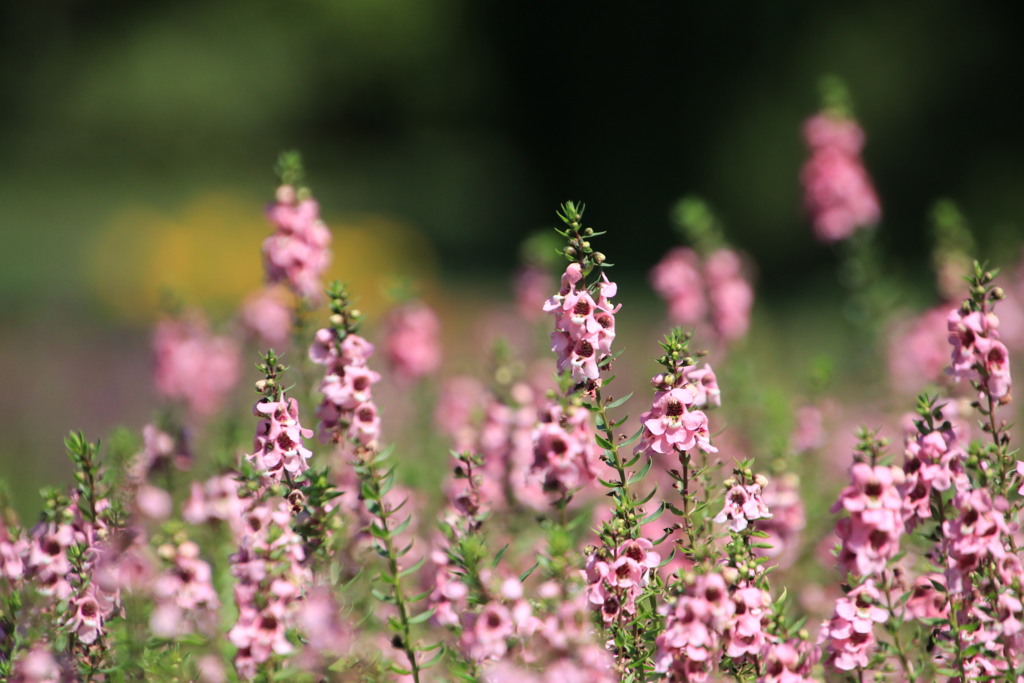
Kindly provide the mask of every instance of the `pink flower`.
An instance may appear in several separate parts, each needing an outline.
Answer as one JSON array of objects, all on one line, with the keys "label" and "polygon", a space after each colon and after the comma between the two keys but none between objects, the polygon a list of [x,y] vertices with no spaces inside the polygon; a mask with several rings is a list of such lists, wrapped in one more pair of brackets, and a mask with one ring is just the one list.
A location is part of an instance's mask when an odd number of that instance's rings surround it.
[{"label": "pink flower", "polygon": [[391,311],[385,322],[385,347],[388,360],[398,377],[406,381],[413,381],[436,372],[441,363],[440,320],[432,309],[421,302],[411,302],[402,305]]},{"label": "pink flower", "polygon": [[847,671],[867,667],[876,642],[873,633],[873,624],[885,622],[888,618],[886,610],[876,606],[881,596],[872,583],[868,581],[849,592],[847,596],[836,601],[833,617],[822,625],[818,640],[819,644],[825,643],[826,665],[831,668]]},{"label": "pink flower", "polygon": [[58,663],[46,646],[46,642],[40,642],[32,645],[28,653],[14,661],[12,683],[59,683],[65,679]]},{"label": "pink flower", "polygon": [[651,410],[640,416],[645,430],[635,450],[663,454],[672,454],[697,447],[708,453],[715,453],[718,449],[711,445],[707,416],[701,410],[688,409],[696,403],[696,396],[693,388],[685,387],[656,392],[654,404]]},{"label": "pink flower", "polygon": [[863,133],[854,121],[820,114],[805,122],[804,135],[812,154],[802,169],[801,178],[804,185],[806,209],[811,216],[816,236],[823,241],[832,242],[848,238],[856,229],[877,223],[881,214],[879,203],[870,179],[864,168],[859,154],[864,138]]},{"label": "pink flower", "polygon": [[241,310],[241,321],[243,326],[263,343],[279,351],[287,348],[290,344],[293,321],[293,311],[277,290],[270,288],[265,288],[246,298]]},{"label": "pink flower", "polygon": [[246,457],[261,473],[278,482],[284,478],[285,472],[293,476],[310,468],[307,461],[313,455],[303,444],[303,439],[312,437],[312,430],[304,429],[299,422],[297,401],[293,398],[285,398],[283,394],[280,401],[261,400],[254,405],[254,414],[265,416],[258,424],[256,436],[254,440],[254,452]]},{"label": "pink flower", "polygon": [[770,518],[772,515],[761,496],[762,486],[757,483],[747,485],[737,484],[732,486],[726,493],[724,507],[714,519],[715,522],[720,524],[728,521],[730,530],[734,532],[739,532],[746,528],[750,521]]},{"label": "pink flower", "polygon": [[936,589],[935,583],[945,588],[945,579],[941,574],[933,573],[918,577],[915,581],[910,597],[907,601],[906,606],[907,612],[916,619],[937,618],[942,618],[946,616],[948,609],[948,605],[945,593]]},{"label": "pink flower", "polygon": [[574,263],[569,265],[562,277],[562,285],[559,293],[549,298],[544,305],[544,311],[554,314],[555,328],[551,335],[551,349],[558,354],[557,368],[560,373],[569,369],[574,382],[596,381],[599,376],[599,365],[611,352],[611,343],[615,336],[615,315],[620,307],[611,305],[609,299],[615,295],[617,287],[602,274],[602,279],[595,285],[597,297],[596,301],[588,290],[577,290],[576,285],[583,280],[580,264]]},{"label": "pink flower", "polygon": [[771,517],[757,519],[752,522],[755,529],[769,535],[763,542],[772,546],[765,549],[755,549],[756,555],[777,558],[778,565],[782,567],[789,566],[796,558],[799,547],[799,535],[807,523],[804,505],[799,489],[799,480],[795,474],[789,473],[772,479],[762,493],[764,503],[771,512]]},{"label": "pink flower", "polygon": [[103,619],[100,607],[96,599],[87,593],[72,600],[70,607],[71,613],[67,625],[71,632],[75,633],[81,642],[88,645],[96,641],[102,631],[102,625]]},{"label": "pink flower", "polygon": [[528,266],[521,269],[515,278],[515,288],[517,308],[520,316],[529,321],[534,321],[539,318],[551,287],[553,279],[546,268],[535,266]]},{"label": "pink flower", "polygon": [[311,300],[319,300],[323,296],[321,278],[330,262],[330,250],[331,234],[319,217],[318,203],[310,197],[300,198],[293,187],[284,184],[277,191],[277,201],[267,210],[267,217],[275,227],[275,233],[266,238],[262,248],[266,278],[269,283],[285,282],[298,295]]},{"label": "pink flower", "polygon": [[712,323],[715,330],[724,341],[732,341],[743,337],[749,328],[750,314],[754,299],[753,288],[743,274],[741,260],[738,253],[729,249],[719,249],[709,254],[704,265],[709,300],[712,308]]},{"label": "pink flower", "polygon": [[704,293],[704,287],[697,253],[690,248],[678,247],[667,253],[651,272],[650,279],[653,289],[669,303],[669,317],[673,323],[683,325],[693,325],[703,319],[707,309],[707,304]]},{"label": "pink flower", "polygon": [[888,356],[888,367],[893,386],[899,391],[910,393],[918,392],[925,384],[939,381],[943,376],[943,371],[949,358],[946,330],[947,308],[940,306],[906,320],[895,329],[890,337]]},{"label": "pink flower", "polygon": [[153,337],[153,346],[155,357],[154,381],[158,392],[166,398],[183,400],[194,416],[207,417],[218,411],[228,394],[237,383],[239,376],[239,352],[236,342],[226,337],[213,336],[209,331],[205,320],[196,314],[186,319],[163,319],[156,326]]}]

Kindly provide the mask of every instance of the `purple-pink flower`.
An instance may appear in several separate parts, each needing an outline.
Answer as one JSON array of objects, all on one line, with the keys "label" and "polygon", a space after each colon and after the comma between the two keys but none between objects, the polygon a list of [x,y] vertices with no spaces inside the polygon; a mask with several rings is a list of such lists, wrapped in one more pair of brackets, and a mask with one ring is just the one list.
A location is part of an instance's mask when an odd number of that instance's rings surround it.
[{"label": "purple-pink flower", "polygon": [[870,178],[864,168],[860,153],[865,137],[855,121],[830,114],[818,114],[809,119],[803,126],[804,139],[811,151],[811,156],[801,171],[806,209],[811,217],[816,236],[822,241],[833,242],[849,238],[856,229],[873,225],[880,219],[881,209]]},{"label": "purple-pink flower", "polygon": [[323,296],[321,278],[330,262],[331,233],[319,217],[319,206],[312,197],[302,196],[291,185],[283,185],[277,190],[275,203],[268,208],[267,216],[276,231],[265,239],[262,249],[266,278],[269,283],[284,282],[298,295],[311,300],[319,300]]}]

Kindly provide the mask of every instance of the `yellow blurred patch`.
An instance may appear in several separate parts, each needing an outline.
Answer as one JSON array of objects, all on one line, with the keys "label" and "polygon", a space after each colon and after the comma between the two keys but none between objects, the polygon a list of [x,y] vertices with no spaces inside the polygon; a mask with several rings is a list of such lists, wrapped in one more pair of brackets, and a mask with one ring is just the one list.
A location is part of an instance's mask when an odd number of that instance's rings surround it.
[{"label": "yellow blurred patch", "polygon": [[[88,279],[100,300],[122,318],[146,323],[155,317],[162,292],[169,292],[188,305],[198,305],[220,316],[234,312],[246,296],[261,286],[263,276],[260,246],[272,228],[262,214],[262,204],[224,193],[210,193],[197,198],[182,209],[180,216],[168,216],[145,207],[125,207],[98,236],[88,257]],[[432,247],[422,234],[409,226],[383,216],[367,214],[326,221],[332,232],[333,261],[325,283],[336,278],[350,285],[360,307],[371,319],[386,306],[386,289],[400,278],[413,280],[426,290],[434,289],[435,261]]]}]

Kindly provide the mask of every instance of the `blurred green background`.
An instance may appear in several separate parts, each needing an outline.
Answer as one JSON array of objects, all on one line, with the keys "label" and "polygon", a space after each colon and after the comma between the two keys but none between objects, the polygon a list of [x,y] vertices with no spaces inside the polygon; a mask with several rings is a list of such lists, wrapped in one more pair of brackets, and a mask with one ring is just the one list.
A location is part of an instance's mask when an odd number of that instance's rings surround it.
[{"label": "blurred green background", "polygon": [[639,305],[661,312],[642,279],[674,242],[667,210],[681,194],[700,193],[716,208],[734,242],[758,263],[758,327],[823,324],[840,298],[834,250],[815,243],[801,210],[798,172],[805,155],[798,127],[818,107],[818,78],[830,72],[846,80],[869,141],[864,156],[885,208],[879,236],[892,278],[917,285],[907,297],[923,306],[930,296],[928,210],[938,196],[954,198],[977,228],[980,253],[1008,263],[1016,259],[1024,208],[1024,135],[1019,124],[1023,48],[1016,5],[943,1],[835,3],[505,3],[470,0],[174,0],[51,0],[0,2],[0,145],[4,162],[0,168],[0,340],[6,389],[0,396],[0,460],[6,473],[54,479],[64,470],[61,437],[72,426],[97,437],[119,422],[137,429],[156,405],[149,383],[148,336],[160,290],[171,288],[186,301],[227,315],[259,281],[259,244],[268,231],[261,210],[274,189],[273,161],[282,149],[300,149],[334,237],[338,273],[368,282],[401,266],[412,268],[450,315],[476,315],[460,302],[469,290],[510,297],[508,282],[523,237],[551,224],[560,201],[584,200],[594,225],[611,231],[603,245]]}]

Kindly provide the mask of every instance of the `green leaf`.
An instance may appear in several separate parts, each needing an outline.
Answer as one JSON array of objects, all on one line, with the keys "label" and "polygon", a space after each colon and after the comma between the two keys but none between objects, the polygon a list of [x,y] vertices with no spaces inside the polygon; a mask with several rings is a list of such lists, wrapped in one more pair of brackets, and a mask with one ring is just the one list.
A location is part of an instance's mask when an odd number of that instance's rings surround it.
[{"label": "green leaf", "polygon": [[429,668],[433,666],[444,656],[445,652],[445,648],[439,646],[443,646],[443,643],[439,643],[438,651],[429,659],[419,665],[421,669],[425,669]]},{"label": "green leaf", "polygon": [[421,623],[429,619],[435,613],[436,609],[435,607],[430,607],[430,608],[416,615],[411,617],[407,620],[410,625],[413,625]]},{"label": "green leaf", "polygon": [[638,471],[628,479],[627,484],[631,485],[636,483],[644,478],[650,470],[653,464],[653,458],[648,458],[646,464]]},{"label": "green leaf", "polygon": [[643,431],[643,427],[641,427],[631,436],[620,445],[620,447],[626,447],[632,444],[639,439]]},{"label": "green leaf", "polygon": [[655,511],[638,521],[638,525],[642,526],[646,524],[657,520],[664,514],[666,507],[664,503],[661,503]]},{"label": "green leaf", "polygon": [[426,556],[424,555],[415,563],[410,567],[406,569],[399,572],[397,577],[400,579],[415,573],[424,565],[426,560]]},{"label": "green leaf", "polygon": [[391,531],[392,535],[396,536],[402,533],[407,529],[410,524],[412,520],[412,515],[408,516]]},{"label": "green leaf", "polygon": [[519,578],[520,582],[524,581],[536,570],[539,565],[539,560],[531,567],[520,575]]},{"label": "green leaf", "polygon": [[506,544],[497,552],[492,564],[492,568],[496,568],[498,565],[501,559],[510,546],[510,544]]},{"label": "green leaf", "polygon": [[627,401],[632,397],[633,393],[632,391],[624,396],[611,402],[605,406],[606,410],[609,409],[613,409],[618,407]]}]

